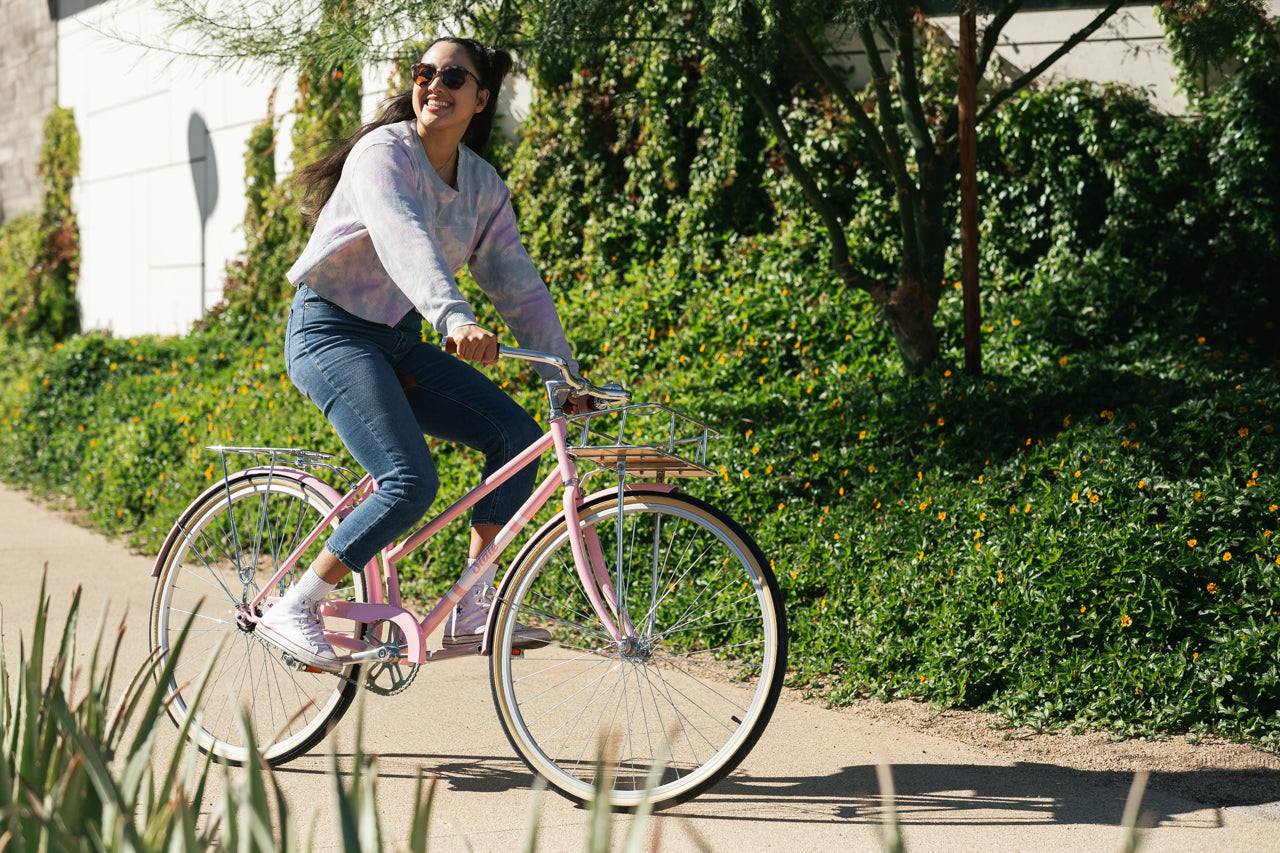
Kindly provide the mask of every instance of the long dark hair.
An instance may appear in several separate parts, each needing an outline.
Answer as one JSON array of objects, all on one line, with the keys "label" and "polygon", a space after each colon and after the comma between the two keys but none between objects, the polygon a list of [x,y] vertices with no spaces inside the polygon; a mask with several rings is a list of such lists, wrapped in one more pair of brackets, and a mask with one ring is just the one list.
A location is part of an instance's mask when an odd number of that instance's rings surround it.
[{"label": "long dark hair", "polygon": [[[303,201],[311,226],[338,185],[346,159],[358,141],[377,128],[415,118],[412,101],[412,82],[407,89],[384,101],[376,120],[362,126],[351,136],[328,153],[296,172],[296,179],[305,187]],[[432,42],[426,50],[443,41],[463,47],[478,70],[482,88],[488,89],[490,95],[485,107],[481,112],[473,116],[461,141],[476,154],[484,155],[491,135],[502,82],[512,66],[512,57],[506,51],[488,47],[472,39],[455,37],[441,37]]]}]

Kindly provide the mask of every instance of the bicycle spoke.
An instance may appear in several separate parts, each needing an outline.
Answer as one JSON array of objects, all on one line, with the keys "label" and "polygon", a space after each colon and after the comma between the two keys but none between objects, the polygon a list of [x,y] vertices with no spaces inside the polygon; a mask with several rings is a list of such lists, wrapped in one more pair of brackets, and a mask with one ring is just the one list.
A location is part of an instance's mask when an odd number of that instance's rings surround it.
[{"label": "bicycle spoke", "polygon": [[[238,617],[234,610],[250,600],[322,522],[334,504],[292,475],[278,471],[236,475],[225,489],[215,490],[187,510],[161,559],[162,568],[152,606],[152,644],[167,650],[187,616],[194,615],[195,627],[181,651],[171,688],[178,691],[170,712],[179,723],[190,710],[183,696],[211,653],[222,644],[192,736],[200,747],[229,763],[243,763],[250,758],[240,727],[242,710],[269,763],[279,763],[307,751],[349,705],[358,684],[353,669],[343,678],[297,670],[285,665],[279,652],[255,638],[250,620]],[[334,595],[365,601],[363,575],[355,574]],[[322,546],[322,536],[298,559],[299,566],[308,565]],[[293,571],[281,577],[280,590],[290,582]]]},{"label": "bicycle spoke", "polygon": [[[744,535],[712,510],[680,495],[629,497],[621,514],[614,499],[603,498],[582,511],[582,525],[604,546],[601,551],[621,614],[635,614],[631,635],[604,642],[599,619],[584,596],[563,527],[543,533],[539,545],[528,549],[505,594],[511,605],[499,613],[492,679],[503,725],[526,761],[563,793],[580,800],[592,796],[593,765],[586,760],[601,737],[611,734],[616,752],[607,783],[613,805],[636,807],[651,769],[660,775],[654,800],[665,805],[689,798],[731,770],[756,740],[773,708],[785,668],[785,627],[775,580]],[[555,641],[548,647],[511,654],[502,632],[513,630],[516,619],[550,628]],[[615,546],[621,531],[623,544],[620,567]]]}]

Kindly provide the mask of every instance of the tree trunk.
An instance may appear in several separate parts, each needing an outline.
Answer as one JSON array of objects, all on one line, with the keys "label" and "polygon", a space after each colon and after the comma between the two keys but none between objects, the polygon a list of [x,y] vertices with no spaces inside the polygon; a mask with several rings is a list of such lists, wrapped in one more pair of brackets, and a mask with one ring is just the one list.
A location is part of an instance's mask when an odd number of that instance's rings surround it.
[{"label": "tree trunk", "polygon": [[939,351],[938,334],[933,324],[938,302],[929,293],[925,283],[917,277],[912,277],[904,269],[895,285],[881,284],[871,291],[872,297],[880,308],[892,334],[906,370],[912,375],[918,375],[937,358]]}]

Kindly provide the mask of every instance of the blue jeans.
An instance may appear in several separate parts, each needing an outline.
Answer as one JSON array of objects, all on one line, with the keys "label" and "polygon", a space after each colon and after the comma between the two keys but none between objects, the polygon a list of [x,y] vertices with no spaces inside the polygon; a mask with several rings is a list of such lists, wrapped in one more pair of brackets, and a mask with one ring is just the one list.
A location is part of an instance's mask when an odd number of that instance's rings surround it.
[{"label": "blue jeans", "polygon": [[[422,317],[413,311],[394,328],[362,319],[323,299],[302,284],[292,302],[285,346],[286,369],[294,384],[322,411],[356,461],[373,477],[379,488],[344,519],[325,546],[349,568],[357,570],[422,519],[438,493],[439,478],[424,434],[471,447],[485,454],[485,475],[497,470],[542,435],[535,421],[501,389],[472,366],[422,341]],[[479,502],[472,510],[471,525],[505,524],[533,491],[538,470],[536,460]]]}]

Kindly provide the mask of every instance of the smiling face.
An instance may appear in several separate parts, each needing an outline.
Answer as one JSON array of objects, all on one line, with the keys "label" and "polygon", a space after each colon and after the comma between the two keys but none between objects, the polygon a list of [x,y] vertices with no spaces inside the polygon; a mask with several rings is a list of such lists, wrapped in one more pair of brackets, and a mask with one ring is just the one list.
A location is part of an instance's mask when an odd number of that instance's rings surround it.
[{"label": "smiling face", "polygon": [[428,49],[421,61],[438,69],[454,66],[466,69],[470,72],[460,89],[449,89],[437,74],[425,85],[413,84],[412,101],[418,124],[418,132],[425,142],[430,136],[440,141],[453,140],[454,145],[460,142],[473,116],[483,111],[491,94],[478,83],[478,71],[464,47],[450,42],[439,42]]}]

